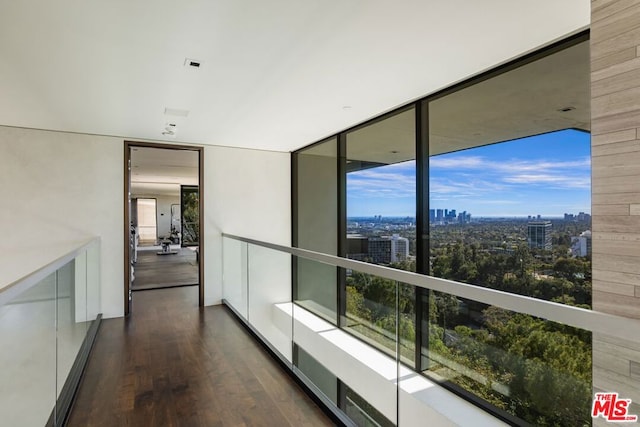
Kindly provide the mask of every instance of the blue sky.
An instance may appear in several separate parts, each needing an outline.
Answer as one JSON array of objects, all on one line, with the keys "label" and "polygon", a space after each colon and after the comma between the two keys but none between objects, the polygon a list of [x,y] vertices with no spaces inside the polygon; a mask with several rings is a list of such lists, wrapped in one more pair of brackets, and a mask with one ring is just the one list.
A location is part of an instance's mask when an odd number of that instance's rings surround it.
[{"label": "blue sky", "polygon": [[[470,212],[474,217],[539,215],[546,216],[560,216],[564,213],[590,212],[591,199],[590,194],[590,134],[575,130],[566,130],[557,132],[430,157],[430,208],[435,209],[453,209]],[[386,216],[415,216],[415,162],[411,161],[347,174],[347,213],[348,217],[381,215]]]}]

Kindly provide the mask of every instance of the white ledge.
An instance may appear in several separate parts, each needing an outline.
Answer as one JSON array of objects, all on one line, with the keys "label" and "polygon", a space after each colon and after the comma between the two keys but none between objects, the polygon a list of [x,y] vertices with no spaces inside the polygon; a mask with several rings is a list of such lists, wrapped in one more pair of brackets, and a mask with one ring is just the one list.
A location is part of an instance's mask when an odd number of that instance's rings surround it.
[{"label": "white ledge", "polygon": [[[395,359],[370,346],[301,307],[288,302],[275,305],[273,311],[273,321],[285,334],[289,335],[293,324],[293,341],[370,403],[390,420],[395,422],[397,414],[397,402],[399,402],[399,425],[404,426],[436,425],[440,426],[473,425],[477,427],[507,425],[491,415],[412,370],[396,363]],[[399,390],[399,399],[395,399]]]}]

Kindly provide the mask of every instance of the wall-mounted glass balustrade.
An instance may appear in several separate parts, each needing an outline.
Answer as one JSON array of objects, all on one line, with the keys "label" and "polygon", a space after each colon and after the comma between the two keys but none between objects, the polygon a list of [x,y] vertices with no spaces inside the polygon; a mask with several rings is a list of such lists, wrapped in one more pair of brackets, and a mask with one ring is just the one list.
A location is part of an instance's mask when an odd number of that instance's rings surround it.
[{"label": "wall-mounted glass balustrade", "polygon": [[[394,425],[456,425],[492,426],[505,424],[564,425],[591,425],[594,394],[591,383],[591,341],[594,334],[625,339],[633,346],[640,345],[640,323],[586,309],[345,259],[338,257],[229,236],[224,236],[224,301],[239,314],[307,385],[349,425],[375,426]],[[347,301],[351,312],[362,314],[339,326],[292,298],[291,281],[286,274],[295,259],[302,259],[309,263],[345,270],[347,275],[374,289],[366,292],[367,297],[354,297]],[[416,287],[429,293],[430,311],[422,326],[428,330],[429,344],[422,353],[426,361],[421,370],[415,367],[411,345],[412,322],[405,312],[408,297]],[[238,299],[244,288],[248,298]],[[327,280],[324,286],[334,286],[333,280]],[[630,386],[621,382],[621,391]],[[314,286],[324,285],[316,280]]]},{"label": "wall-mounted glass balustrade", "polygon": [[56,414],[62,410],[60,399],[75,361],[82,347],[89,328],[98,315],[100,308],[100,253],[99,240],[95,239],[30,275],[0,289],[0,394],[0,411],[3,425],[20,426],[43,426],[51,419],[52,425],[56,425]]}]

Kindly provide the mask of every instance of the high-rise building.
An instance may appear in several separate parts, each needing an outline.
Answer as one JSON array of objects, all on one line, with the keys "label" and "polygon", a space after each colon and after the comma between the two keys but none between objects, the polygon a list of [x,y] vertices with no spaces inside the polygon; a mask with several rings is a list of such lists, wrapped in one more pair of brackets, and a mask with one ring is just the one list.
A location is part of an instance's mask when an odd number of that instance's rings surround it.
[{"label": "high-rise building", "polygon": [[590,221],[591,219],[591,215],[584,212],[579,212],[579,213],[576,218],[579,221]]},{"label": "high-rise building", "polygon": [[443,219],[443,210],[441,209],[437,209],[436,212],[436,221],[441,222]]},{"label": "high-rise building", "polygon": [[533,249],[540,249],[551,250],[552,248],[551,230],[552,224],[550,221],[537,221],[528,223],[527,240],[529,247]]},{"label": "high-rise building", "polygon": [[590,255],[592,248],[592,244],[591,231],[587,230],[580,234],[580,236],[574,237],[571,238],[571,245],[570,249],[572,257],[584,257]]},{"label": "high-rise building", "polygon": [[432,224],[434,222],[436,218],[435,209],[430,209],[429,212],[429,219]]},{"label": "high-rise building", "polygon": [[391,236],[372,237],[368,239],[368,257],[373,263],[380,264],[386,264],[403,261],[407,259],[409,255],[409,240],[396,234]]},{"label": "high-rise building", "polygon": [[360,261],[364,261],[368,255],[368,238],[359,234],[347,234],[347,258],[354,259]]}]

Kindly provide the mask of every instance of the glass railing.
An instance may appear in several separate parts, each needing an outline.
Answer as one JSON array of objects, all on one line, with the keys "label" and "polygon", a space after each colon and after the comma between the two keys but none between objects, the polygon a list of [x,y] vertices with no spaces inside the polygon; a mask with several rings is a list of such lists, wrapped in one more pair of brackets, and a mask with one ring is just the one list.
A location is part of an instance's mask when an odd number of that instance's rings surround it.
[{"label": "glass railing", "polygon": [[74,386],[69,379],[78,356],[87,345],[85,338],[94,320],[99,316],[100,304],[100,251],[99,240],[94,239],[78,247],[32,273],[0,289],[0,404],[1,424],[9,426],[32,426],[57,425],[60,421],[60,413],[67,410],[73,391],[68,389]]},{"label": "glass railing", "polygon": [[[319,396],[345,424],[365,426],[404,425],[537,425],[580,426],[604,423],[616,414],[610,398],[594,405],[594,393],[599,392],[619,393],[619,399],[631,399],[627,413],[631,417],[640,413],[634,401],[640,398],[640,381],[634,381],[634,367],[640,366],[640,322],[589,310],[318,253],[231,236],[224,236],[224,299],[268,344],[307,386]],[[301,258],[307,271],[324,271],[330,265],[336,274],[323,274],[313,279],[314,287],[344,287],[342,298],[335,303],[341,314],[328,310],[326,301],[316,301],[309,295],[326,295],[330,292],[306,290],[303,299],[298,294],[291,278],[306,278],[296,272]],[[595,367],[595,361],[606,357],[617,365],[609,370]],[[625,369],[629,370],[629,378],[615,373]],[[420,290],[420,301],[416,303],[416,289]]]}]

